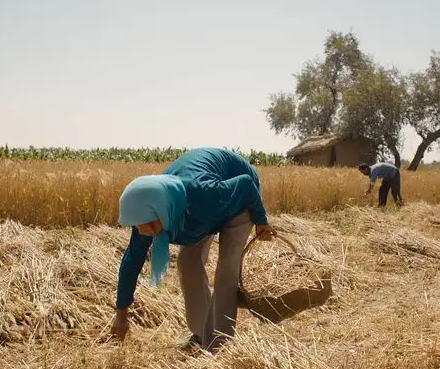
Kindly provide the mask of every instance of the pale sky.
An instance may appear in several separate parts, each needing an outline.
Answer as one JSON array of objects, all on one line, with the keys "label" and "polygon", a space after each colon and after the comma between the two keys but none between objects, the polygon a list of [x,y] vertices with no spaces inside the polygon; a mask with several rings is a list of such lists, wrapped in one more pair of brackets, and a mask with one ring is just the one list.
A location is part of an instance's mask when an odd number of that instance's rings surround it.
[{"label": "pale sky", "polygon": [[[387,67],[394,65],[404,72],[421,70],[427,67],[431,49],[440,50],[440,0],[374,0],[364,1],[342,0],[234,0],[213,1],[193,0],[0,0],[0,144],[7,143],[11,146],[68,146],[74,148],[110,147],[172,147],[224,146],[284,153],[296,143],[291,138],[274,135],[261,110],[267,107],[269,93],[294,90],[292,74],[300,70],[304,62],[321,54],[328,30],[353,31],[359,37],[362,50]],[[407,131],[403,158],[411,159],[419,141],[415,135]],[[440,160],[440,150],[425,155],[425,161]]]}]

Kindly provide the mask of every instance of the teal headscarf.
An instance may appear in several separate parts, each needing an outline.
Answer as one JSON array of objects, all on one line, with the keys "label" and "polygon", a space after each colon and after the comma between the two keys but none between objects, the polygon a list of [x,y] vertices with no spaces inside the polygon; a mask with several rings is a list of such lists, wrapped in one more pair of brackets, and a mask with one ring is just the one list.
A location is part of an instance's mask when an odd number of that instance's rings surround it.
[{"label": "teal headscarf", "polygon": [[151,268],[150,285],[156,286],[167,269],[169,261],[169,247],[170,237],[174,237],[180,229],[183,229],[185,217],[185,211],[187,207],[185,187],[182,182],[177,176],[169,175],[150,175],[136,178],[126,186],[119,200],[119,223],[123,226],[136,226],[144,223],[148,223],[158,219],[162,223],[163,231],[153,239],[153,246],[151,260]]}]

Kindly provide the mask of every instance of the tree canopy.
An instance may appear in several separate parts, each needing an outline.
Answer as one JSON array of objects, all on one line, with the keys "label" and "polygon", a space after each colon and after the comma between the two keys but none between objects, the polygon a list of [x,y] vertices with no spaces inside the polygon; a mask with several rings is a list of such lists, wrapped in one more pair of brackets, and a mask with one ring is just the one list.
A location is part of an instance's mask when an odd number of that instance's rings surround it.
[{"label": "tree canopy", "polygon": [[334,133],[353,138],[367,138],[373,141],[376,154],[382,157],[394,156],[396,165],[401,166],[400,152],[403,143],[401,131],[406,124],[412,126],[423,140],[409,168],[415,170],[423,155],[440,136],[440,57],[438,53],[432,53],[430,64],[425,71],[406,76],[402,75],[396,68],[387,69],[374,62],[372,58],[361,51],[358,38],[351,32],[345,33],[331,31],[325,41],[323,57],[307,61],[300,72],[293,74],[296,89],[292,92],[279,92],[270,94],[268,107],[264,111],[271,128],[278,134],[283,133],[302,140],[310,136]]}]

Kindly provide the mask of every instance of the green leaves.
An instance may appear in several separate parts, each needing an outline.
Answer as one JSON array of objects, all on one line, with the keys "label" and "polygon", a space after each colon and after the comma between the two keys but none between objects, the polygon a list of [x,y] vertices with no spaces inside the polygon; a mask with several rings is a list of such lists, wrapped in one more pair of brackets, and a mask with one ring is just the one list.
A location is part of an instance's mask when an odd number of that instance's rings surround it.
[{"label": "green leaves", "polygon": [[408,168],[410,170],[416,170],[423,157],[425,152],[430,150],[432,144],[440,139],[440,52],[433,52],[430,59],[430,63],[424,72],[413,73],[409,77],[409,98],[408,96],[409,106],[407,112],[407,116],[408,124],[411,125],[422,139],[422,141],[418,147],[414,157]]},{"label": "green leaves", "polygon": [[349,135],[365,137],[374,141],[379,149],[383,152],[389,150],[393,151],[392,147],[398,147],[400,144],[400,133],[404,123],[406,107],[406,85],[404,80],[396,70],[386,70],[377,66],[372,66],[371,68],[364,70],[359,73],[353,86],[345,92],[343,99],[343,106],[341,114],[344,132]]},{"label": "green leaves", "polygon": [[408,121],[410,125],[414,127],[416,131],[422,138],[426,138],[428,134],[440,129],[440,53],[433,52],[430,59],[430,64],[424,72],[413,73],[409,76],[410,94],[409,98],[410,102],[410,108],[408,112]]},{"label": "green leaves", "polygon": [[[162,148],[150,148],[130,149],[112,148],[106,149],[76,150],[68,148],[36,148],[31,145],[28,149],[18,148],[8,148],[7,145],[4,147],[0,146],[0,158],[8,158],[24,160],[45,160],[52,161],[71,160],[91,162],[92,161],[112,161],[160,163],[173,161],[182,155],[188,149]],[[284,162],[284,155],[272,153],[268,154],[260,151],[251,150],[249,154],[243,153],[238,147],[231,150],[244,157],[253,164],[258,165],[278,165]]]},{"label": "green leaves", "polygon": [[264,111],[272,129],[278,134],[283,132],[302,139],[312,135],[320,135],[335,131],[340,119],[339,115],[343,100],[343,93],[355,84],[355,78],[361,70],[367,68],[370,64],[369,59],[360,51],[357,38],[351,33],[344,34],[331,31],[325,42],[324,59],[318,59],[307,62],[299,74],[294,74],[296,85],[295,94],[280,93],[270,95],[270,107]]},{"label": "green leaves", "polygon": [[275,94],[271,94],[269,98],[271,102],[268,108],[264,110],[264,111],[272,129],[278,134],[284,131],[295,135],[294,129],[291,133],[295,120],[295,100],[293,95],[282,92]]},{"label": "green leaves", "polygon": [[394,155],[396,166],[400,163],[399,151],[402,146],[401,129],[406,125],[411,125],[422,139],[409,168],[415,170],[422,159],[425,151],[429,151],[432,143],[440,140],[440,52],[433,52],[427,70],[406,76],[401,75],[397,69],[386,69],[377,64],[360,50],[359,42],[354,34],[331,31],[324,43],[324,57],[308,61],[300,72],[293,75],[296,83],[294,94],[284,93],[270,94],[270,107],[264,110],[268,122],[276,134],[283,132],[297,138],[304,139],[313,135],[322,135],[328,133],[337,133],[354,138],[366,138],[373,141],[375,154],[383,158]]}]

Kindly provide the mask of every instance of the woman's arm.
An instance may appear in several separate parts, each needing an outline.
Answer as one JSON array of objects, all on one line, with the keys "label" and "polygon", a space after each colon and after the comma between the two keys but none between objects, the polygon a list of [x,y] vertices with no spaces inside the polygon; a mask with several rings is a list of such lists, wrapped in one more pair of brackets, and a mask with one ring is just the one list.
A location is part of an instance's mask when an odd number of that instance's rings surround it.
[{"label": "woman's arm", "polygon": [[116,305],[117,309],[124,309],[133,303],[137,280],[140,273],[145,262],[148,250],[152,242],[152,237],[141,235],[136,227],[132,227],[132,232],[129,244],[122,258],[119,270],[119,277],[117,291],[117,296]]}]

